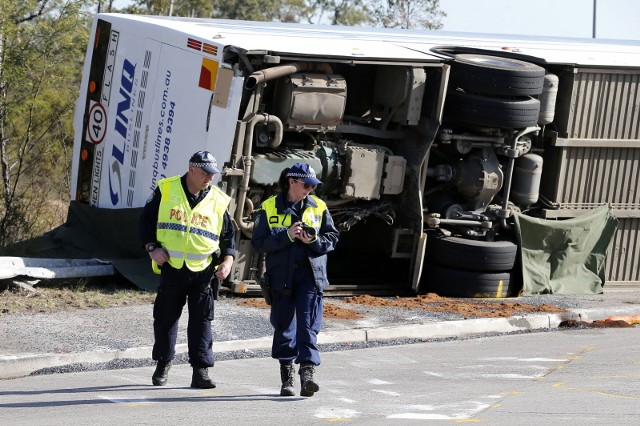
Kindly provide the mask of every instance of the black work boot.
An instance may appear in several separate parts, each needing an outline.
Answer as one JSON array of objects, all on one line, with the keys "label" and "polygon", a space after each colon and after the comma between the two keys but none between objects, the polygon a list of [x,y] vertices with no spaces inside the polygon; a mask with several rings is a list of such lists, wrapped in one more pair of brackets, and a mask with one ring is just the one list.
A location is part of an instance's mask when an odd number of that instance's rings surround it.
[{"label": "black work boot", "polygon": [[288,364],[280,364],[280,372],[282,384],[280,396],[295,396],[294,385],[294,379],[295,369],[292,363]]},{"label": "black work boot", "polygon": [[314,376],[315,365],[310,363],[302,363],[299,371],[301,382],[301,396],[309,397],[313,396],[315,392],[319,391],[319,386],[314,380],[313,374]]},{"label": "black work boot", "polygon": [[199,367],[193,367],[193,372],[191,386],[193,388],[206,389],[215,388],[216,384],[209,378],[208,371],[208,367],[197,368]]},{"label": "black work boot", "polygon": [[171,367],[171,361],[163,361],[161,360],[157,362],[156,368],[152,377],[152,381],[153,385],[158,386],[164,386],[167,382],[168,377],[168,373]]}]

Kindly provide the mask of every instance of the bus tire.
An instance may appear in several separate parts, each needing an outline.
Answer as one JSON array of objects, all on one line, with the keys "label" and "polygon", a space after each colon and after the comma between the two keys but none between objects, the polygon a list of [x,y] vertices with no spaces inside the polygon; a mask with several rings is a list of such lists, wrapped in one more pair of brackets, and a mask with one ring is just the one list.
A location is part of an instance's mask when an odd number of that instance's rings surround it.
[{"label": "bus tire", "polygon": [[428,260],[438,265],[468,270],[485,271],[509,271],[513,269],[517,259],[518,247],[516,243],[506,240],[490,241],[474,240],[451,236],[447,236],[440,233],[432,233],[427,236],[427,256]]},{"label": "bus tire", "polygon": [[499,272],[471,271],[444,267],[432,264],[425,264],[418,293],[434,293],[443,297],[476,298],[502,298],[518,296],[522,288],[522,281],[519,271]]},{"label": "bus tire", "polygon": [[537,124],[540,108],[540,102],[533,98],[521,98],[513,99],[482,96],[458,91],[449,91],[447,95],[444,111],[445,119],[468,124],[486,127],[494,127],[512,129],[526,128]]},{"label": "bus tire", "polygon": [[451,65],[450,85],[471,92],[490,95],[513,96],[534,96],[542,93],[544,83],[545,69],[535,64],[515,59],[495,56],[472,54],[458,54]]}]

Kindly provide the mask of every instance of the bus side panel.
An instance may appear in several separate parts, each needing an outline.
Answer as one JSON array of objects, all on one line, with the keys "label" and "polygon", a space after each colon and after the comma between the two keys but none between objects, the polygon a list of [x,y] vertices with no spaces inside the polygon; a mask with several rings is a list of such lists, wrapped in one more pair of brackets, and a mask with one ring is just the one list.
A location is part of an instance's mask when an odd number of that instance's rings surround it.
[{"label": "bus side panel", "polygon": [[133,201],[133,206],[142,205],[162,178],[186,173],[189,157],[198,150],[208,150],[217,158],[219,169],[230,157],[242,91],[243,78],[233,78],[231,69],[221,67],[217,61],[195,52],[164,44],[161,49],[159,63],[153,67],[157,72],[154,89],[146,95],[152,95],[154,99],[146,99],[145,102],[151,102],[150,121],[144,131],[145,136],[140,163],[137,174],[139,182]]},{"label": "bus side panel", "polygon": [[140,179],[136,176],[148,124],[155,86],[156,72],[160,46],[159,42],[143,42],[131,32],[121,31],[107,21],[99,19],[88,49],[93,51],[86,61],[91,63],[84,73],[82,91],[75,119],[76,127],[73,178],[75,189],[72,193],[72,199],[98,207],[107,208],[136,207],[140,205],[136,192]]},{"label": "bus side panel", "polygon": [[[159,62],[156,68],[158,75],[153,93],[150,122],[145,132],[147,136],[144,143],[142,158],[143,169],[141,174],[142,184],[136,200],[138,204],[144,201],[155,187],[158,180],[166,177],[186,173],[189,157],[196,151],[207,149],[208,112],[213,91],[199,86],[200,78],[203,61],[207,61],[201,55],[164,44],[162,47]],[[217,62],[211,61],[217,71]]]},{"label": "bus side panel", "polygon": [[72,195],[75,200],[103,208],[128,208],[142,206],[161,178],[186,173],[189,156],[197,150],[210,150],[222,164],[229,159],[242,90],[242,79],[234,78],[230,68],[221,69],[219,63],[213,56],[191,49],[177,47],[147,38],[142,41],[134,32],[118,31],[109,23],[100,20],[90,49],[93,53],[83,86],[86,90],[80,101],[76,121],[76,143],[77,150],[74,154],[74,187]]}]

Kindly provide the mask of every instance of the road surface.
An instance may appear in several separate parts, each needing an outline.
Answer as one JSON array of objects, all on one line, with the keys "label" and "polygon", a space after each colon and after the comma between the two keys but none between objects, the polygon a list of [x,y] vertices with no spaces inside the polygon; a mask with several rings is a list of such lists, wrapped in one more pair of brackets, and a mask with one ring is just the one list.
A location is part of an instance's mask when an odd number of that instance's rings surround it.
[{"label": "road surface", "polygon": [[197,390],[189,388],[191,370],[188,365],[174,365],[166,387],[151,386],[152,367],[38,376],[0,381],[0,423],[7,425],[148,425],[171,424],[205,425],[218,424],[248,425],[263,424],[361,424],[374,425],[472,422],[489,425],[636,425],[640,416],[640,327],[612,329],[586,329],[528,333],[324,353],[317,375],[321,390],[313,398],[279,397],[279,376],[276,361],[266,358],[243,359],[218,362],[210,372],[219,385],[215,390]]}]

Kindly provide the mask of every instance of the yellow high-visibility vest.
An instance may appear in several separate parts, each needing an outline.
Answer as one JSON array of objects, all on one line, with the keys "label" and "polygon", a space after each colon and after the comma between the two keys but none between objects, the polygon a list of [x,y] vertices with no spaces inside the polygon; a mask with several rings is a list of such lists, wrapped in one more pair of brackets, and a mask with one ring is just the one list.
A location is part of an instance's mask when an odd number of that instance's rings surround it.
[{"label": "yellow high-visibility vest", "polygon": [[[185,264],[192,271],[203,271],[212,261],[212,256],[219,248],[219,240],[222,229],[224,214],[230,202],[230,198],[216,186],[212,186],[206,196],[192,210],[182,186],[180,175],[159,180],[158,185],[162,196],[159,209],[156,236],[158,241],[168,253],[169,257],[168,263],[174,268],[179,269]],[[152,267],[155,273],[160,273],[160,269],[156,263],[152,261]]]},{"label": "yellow high-visibility vest", "polygon": [[[291,214],[279,214],[276,205],[276,196],[273,196],[262,203],[262,208],[265,212],[271,233],[275,234],[279,232],[286,231],[292,224]],[[313,206],[307,205],[303,213],[301,221],[312,227],[318,232],[322,223],[322,218],[323,214],[327,209],[326,203],[319,198],[313,195],[307,195],[314,200],[317,206]]]}]

